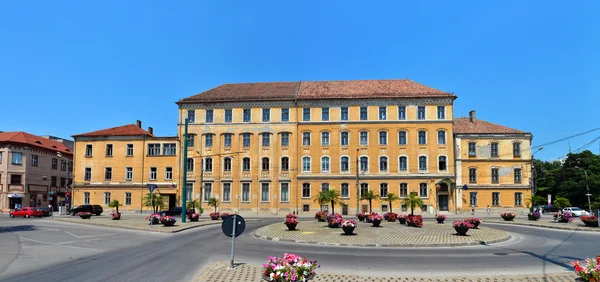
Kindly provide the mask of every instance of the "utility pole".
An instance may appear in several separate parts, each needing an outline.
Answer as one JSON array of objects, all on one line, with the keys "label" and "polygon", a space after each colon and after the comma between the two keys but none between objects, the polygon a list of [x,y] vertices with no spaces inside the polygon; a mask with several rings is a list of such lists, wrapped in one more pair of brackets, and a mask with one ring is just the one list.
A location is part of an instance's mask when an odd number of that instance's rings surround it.
[{"label": "utility pole", "polygon": [[587,193],[586,194],[588,201],[588,208],[591,216],[592,215],[593,215],[591,207],[591,203],[590,198],[591,194],[590,193],[589,184],[587,176],[587,172],[584,168],[584,171],[586,182]]},{"label": "utility pole", "polygon": [[182,193],[182,216],[181,220],[184,224],[186,221],[186,212],[187,190],[187,155],[188,147],[187,149],[188,143],[188,120],[186,117],[185,121],[184,132],[183,138],[184,138],[183,154],[184,164],[183,168]]},{"label": "utility pole", "polygon": [[356,214],[360,213],[359,205],[360,197],[359,178],[359,149],[357,149],[356,162],[356,195],[357,193],[356,200]]}]

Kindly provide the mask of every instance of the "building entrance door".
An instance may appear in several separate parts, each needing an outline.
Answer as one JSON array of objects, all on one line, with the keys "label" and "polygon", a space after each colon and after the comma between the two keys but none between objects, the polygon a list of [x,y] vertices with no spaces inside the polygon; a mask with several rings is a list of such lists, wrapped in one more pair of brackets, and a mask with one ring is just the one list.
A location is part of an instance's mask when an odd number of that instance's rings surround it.
[{"label": "building entrance door", "polygon": [[348,215],[348,205],[342,205],[342,215]]},{"label": "building entrance door", "polygon": [[439,210],[442,211],[448,211],[448,195],[439,195],[438,198],[438,202]]}]

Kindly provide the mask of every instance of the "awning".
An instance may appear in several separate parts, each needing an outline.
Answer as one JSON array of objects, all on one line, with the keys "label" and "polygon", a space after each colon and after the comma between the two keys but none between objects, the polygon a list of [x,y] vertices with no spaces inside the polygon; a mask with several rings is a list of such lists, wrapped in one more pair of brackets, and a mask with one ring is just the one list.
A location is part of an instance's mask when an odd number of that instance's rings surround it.
[{"label": "awning", "polygon": [[15,193],[11,194],[10,195],[9,193],[8,198],[23,198],[23,194]]}]

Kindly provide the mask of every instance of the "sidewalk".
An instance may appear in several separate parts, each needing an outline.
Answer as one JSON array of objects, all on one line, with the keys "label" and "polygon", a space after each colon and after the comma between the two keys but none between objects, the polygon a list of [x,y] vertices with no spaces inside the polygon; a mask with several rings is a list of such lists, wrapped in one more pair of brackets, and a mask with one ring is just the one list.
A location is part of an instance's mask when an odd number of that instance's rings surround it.
[{"label": "sidewalk", "polygon": [[[454,277],[450,276],[436,277],[437,276],[415,277],[408,277],[404,276],[400,277],[362,276],[353,275],[335,274],[329,274],[325,273],[319,267],[316,277],[310,281],[319,282],[345,282],[349,281],[356,282],[436,282],[440,281],[453,282],[536,282],[573,282],[578,276],[574,273],[539,275],[505,276],[458,276]],[[245,264],[239,264],[233,269],[228,269],[229,265],[227,262],[217,262],[207,267],[195,280],[195,282],[229,282],[233,281],[256,282],[264,281],[262,278],[262,267]]]}]

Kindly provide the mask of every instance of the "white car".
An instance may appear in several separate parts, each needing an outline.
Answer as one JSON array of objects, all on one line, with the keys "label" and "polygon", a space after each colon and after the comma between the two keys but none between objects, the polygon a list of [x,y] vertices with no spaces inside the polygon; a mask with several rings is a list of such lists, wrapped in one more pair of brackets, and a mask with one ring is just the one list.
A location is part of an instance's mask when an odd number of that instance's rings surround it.
[{"label": "white car", "polygon": [[575,217],[585,216],[588,216],[589,214],[588,212],[578,207],[566,207],[568,208],[563,208],[562,211],[563,213],[567,212],[571,212]]}]

